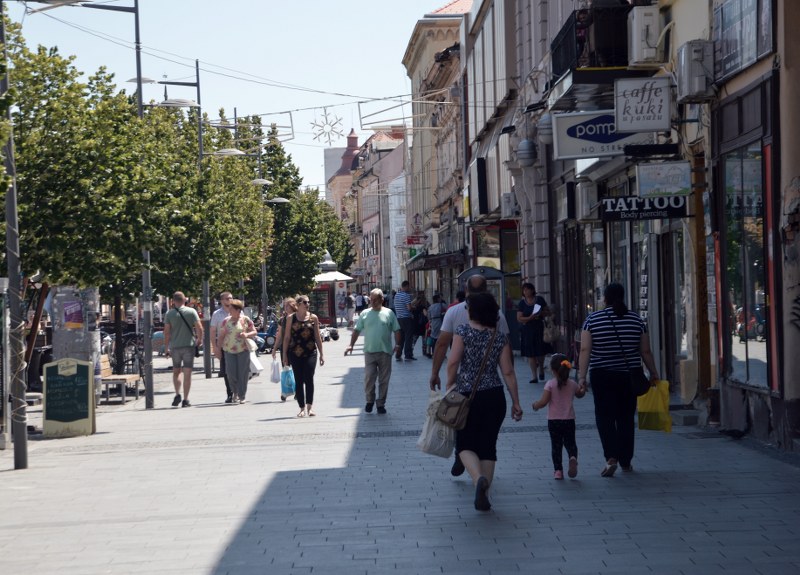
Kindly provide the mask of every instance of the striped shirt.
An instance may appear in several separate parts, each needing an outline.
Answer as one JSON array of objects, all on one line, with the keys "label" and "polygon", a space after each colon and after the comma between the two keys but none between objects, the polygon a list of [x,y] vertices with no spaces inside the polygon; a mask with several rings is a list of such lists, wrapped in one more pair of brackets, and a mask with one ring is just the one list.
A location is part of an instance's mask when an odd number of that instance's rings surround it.
[{"label": "striped shirt", "polygon": [[611,307],[589,314],[583,325],[583,330],[591,332],[592,340],[590,359],[590,369],[603,369],[623,372],[640,365],[641,359],[640,349],[641,335],[647,333],[647,326],[638,314],[629,310],[624,316],[620,317],[613,313]]},{"label": "striped shirt", "polygon": [[412,317],[412,312],[408,309],[408,305],[412,302],[412,296],[410,292],[401,290],[396,293],[394,300],[394,310],[397,317],[399,319]]}]

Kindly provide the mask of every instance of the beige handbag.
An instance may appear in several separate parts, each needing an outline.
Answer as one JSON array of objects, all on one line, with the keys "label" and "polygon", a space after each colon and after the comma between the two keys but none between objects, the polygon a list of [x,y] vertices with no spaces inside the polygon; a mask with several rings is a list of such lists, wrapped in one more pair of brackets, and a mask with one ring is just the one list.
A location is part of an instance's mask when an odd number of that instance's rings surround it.
[{"label": "beige handbag", "polygon": [[471,393],[468,397],[454,390],[449,392],[444,396],[439,404],[436,414],[437,419],[447,426],[455,430],[460,430],[464,428],[467,421],[470,405],[475,396],[481,377],[483,373],[491,350],[497,335],[497,330],[496,328],[489,342],[481,364],[479,370],[473,383]]}]

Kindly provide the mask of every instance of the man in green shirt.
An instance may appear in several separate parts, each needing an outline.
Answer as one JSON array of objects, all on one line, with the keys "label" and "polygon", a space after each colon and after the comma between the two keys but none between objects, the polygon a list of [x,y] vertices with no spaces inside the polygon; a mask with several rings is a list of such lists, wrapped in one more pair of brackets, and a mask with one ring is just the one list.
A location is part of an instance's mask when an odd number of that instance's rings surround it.
[{"label": "man in green shirt", "polygon": [[[354,345],[358,338],[360,333],[364,331],[365,381],[366,402],[365,411],[370,414],[374,406],[377,402],[377,412],[382,415],[387,412],[385,407],[392,367],[392,355],[399,352],[401,345],[401,336],[400,325],[393,311],[383,306],[383,292],[379,289],[373,289],[369,296],[370,308],[358,316],[349,347],[345,350],[344,354],[352,353]],[[376,378],[378,382],[378,394],[376,399]],[[392,344],[392,337],[393,333],[395,344],[393,348]]]},{"label": "man in green shirt", "polygon": [[[191,407],[189,396],[195,353],[195,348],[203,339],[203,327],[197,312],[192,308],[185,306],[186,298],[182,292],[175,292],[172,298],[172,308],[167,312],[164,322],[164,335],[165,355],[168,357],[172,356],[173,368],[173,383],[176,392],[171,406]],[[181,386],[180,375],[183,372],[183,399],[180,394]]]}]

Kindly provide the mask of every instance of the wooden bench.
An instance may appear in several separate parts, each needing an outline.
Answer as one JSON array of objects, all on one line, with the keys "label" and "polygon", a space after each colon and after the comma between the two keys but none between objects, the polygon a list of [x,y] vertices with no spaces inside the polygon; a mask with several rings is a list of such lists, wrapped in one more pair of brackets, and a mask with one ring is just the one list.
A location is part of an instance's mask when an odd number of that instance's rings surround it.
[{"label": "wooden bench", "polygon": [[126,389],[128,385],[133,385],[135,392],[135,398],[139,399],[139,383],[144,383],[140,375],[136,374],[113,374],[111,366],[109,354],[103,354],[101,357],[101,380],[102,384],[105,388],[106,402],[110,403],[110,389],[113,385],[119,388],[122,403],[126,403]]}]

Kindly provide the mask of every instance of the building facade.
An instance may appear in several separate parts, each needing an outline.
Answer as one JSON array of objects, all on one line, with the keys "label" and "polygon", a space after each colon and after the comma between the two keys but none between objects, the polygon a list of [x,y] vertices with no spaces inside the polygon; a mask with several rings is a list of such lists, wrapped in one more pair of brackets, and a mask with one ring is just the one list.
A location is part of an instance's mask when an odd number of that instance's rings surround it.
[{"label": "building facade", "polygon": [[[790,30],[800,19],[800,5],[790,0],[505,0],[475,1],[458,19],[459,42],[452,41],[454,21],[447,27],[426,16],[415,29],[404,60],[414,91],[414,145],[412,149],[409,235],[425,235],[421,253],[405,263],[418,288],[448,292],[461,268],[446,270],[453,244],[443,240],[450,226],[463,217],[464,268],[479,266],[501,270],[504,302],[517,301],[519,281],[532,281],[550,303],[563,336],[555,347],[577,358],[581,325],[587,314],[602,307],[602,289],[614,280],[625,285],[628,306],[646,318],[659,369],[683,404],[701,407],[708,421],[792,449],[800,427],[797,347],[800,336],[800,192],[795,135],[799,81],[794,66],[800,47]],[[453,164],[461,168],[461,179],[446,180]],[[450,122],[461,122],[460,134],[449,135]],[[454,142],[460,158],[448,158]],[[452,73],[456,56],[461,73]]]}]

